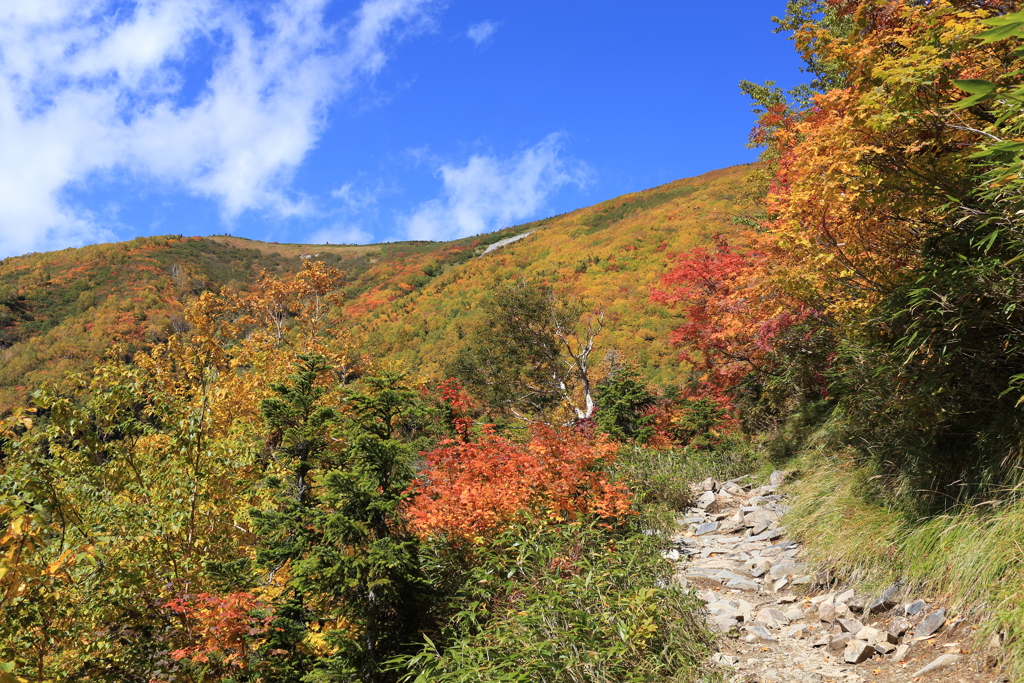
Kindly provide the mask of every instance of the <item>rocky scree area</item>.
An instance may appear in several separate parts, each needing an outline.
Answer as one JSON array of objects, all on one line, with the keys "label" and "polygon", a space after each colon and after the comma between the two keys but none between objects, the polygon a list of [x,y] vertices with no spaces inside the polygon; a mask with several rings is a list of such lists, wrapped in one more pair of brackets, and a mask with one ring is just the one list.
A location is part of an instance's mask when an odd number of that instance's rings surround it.
[{"label": "rocky scree area", "polygon": [[688,509],[665,557],[676,564],[675,581],[695,589],[705,604],[708,623],[721,634],[718,651],[711,658],[729,683],[807,683],[851,681],[1006,682],[996,669],[999,643],[993,642],[985,653],[971,652],[975,624],[948,617],[945,607],[913,596],[896,584],[878,594],[868,594],[847,586],[836,586],[828,572],[817,572],[806,562],[801,544],[786,537],[787,495],[779,490],[787,475],[776,470],[766,486],[744,485],[749,476],[722,482],[711,479],[692,485],[697,505]]}]

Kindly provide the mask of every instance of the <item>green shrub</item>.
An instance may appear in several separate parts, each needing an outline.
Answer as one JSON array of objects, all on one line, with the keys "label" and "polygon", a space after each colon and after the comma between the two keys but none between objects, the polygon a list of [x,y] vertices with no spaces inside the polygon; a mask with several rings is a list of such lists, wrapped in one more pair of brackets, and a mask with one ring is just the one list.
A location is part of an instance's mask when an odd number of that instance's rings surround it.
[{"label": "green shrub", "polygon": [[[461,606],[436,640],[427,640],[419,654],[392,660],[392,666],[407,671],[404,681],[448,683],[459,681],[545,681],[551,683],[586,681],[690,681],[696,678],[713,640],[697,610],[701,606],[694,594],[670,583],[671,564],[660,557],[659,540],[636,532],[618,533],[592,526],[566,525],[528,530],[520,527],[507,533],[492,550],[481,553],[473,569],[466,573],[462,589],[453,596],[452,605]],[[437,569],[451,571],[446,562]]]},{"label": "green shrub", "polygon": [[597,386],[596,395],[598,409],[595,418],[600,431],[621,442],[632,441],[643,443],[654,433],[653,418],[649,413],[649,409],[654,406],[657,398],[646,386],[637,372],[628,368],[620,370]]}]

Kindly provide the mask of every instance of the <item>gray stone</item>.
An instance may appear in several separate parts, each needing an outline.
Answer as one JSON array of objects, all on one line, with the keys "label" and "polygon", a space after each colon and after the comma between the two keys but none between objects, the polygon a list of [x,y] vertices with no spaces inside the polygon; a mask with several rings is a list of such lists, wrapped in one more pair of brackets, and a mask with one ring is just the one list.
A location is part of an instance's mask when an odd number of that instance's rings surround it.
[{"label": "gray stone", "polygon": [[769,573],[772,579],[787,578],[802,574],[805,567],[805,564],[793,563],[789,563],[787,564],[780,564],[773,566]]},{"label": "gray stone", "polygon": [[711,658],[712,663],[723,666],[736,666],[739,662],[739,658],[733,655],[719,652],[714,654]]},{"label": "gray stone", "polygon": [[787,637],[795,639],[802,639],[806,638],[809,632],[808,627],[802,624],[798,624],[790,627],[786,632]]},{"label": "gray stone", "polygon": [[700,487],[702,491],[714,491],[718,486],[716,481],[712,478],[708,478],[701,482]]},{"label": "gray stone", "polygon": [[888,623],[887,631],[899,640],[912,626],[911,622],[906,617],[897,617]]},{"label": "gray stone", "polygon": [[794,585],[807,585],[812,584],[814,580],[813,576],[809,575],[805,575],[799,576],[793,578],[791,582]]},{"label": "gray stone", "polygon": [[770,634],[764,626],[756,624],[745,627],[749,634],[754,636],[758,641],[773,643],[778,641]]},{"label": "gray stone", "polygon": [[818,617],[820,621],[830,623],[836,619],[835,606],[827,602],[821,603],[818,608]]},{"label": "gray stone", "polygon": [[766,531],[760,534],[752,536],[746,539],[748,543],[771,540],[781,538],[784,534],[784,529],[780,527],[777,529]]},{"label": "gray stone", "polygon": [[835,602],[838,604],[849,604],[849,601],[853,599],[856,593],[851,589],[844,592],[835,597]]},{"label": "gray stone", "polygon": [[754,581],[740,578],[730,579],[726,584],[726,587],[746,591],[756,592],[760,589],[760,585]]},{"label": "gray stone", "polygon": [[783,588],[788,584],[788,579],[784,578],[779,578],[781,579],[776,580],[772,586],[773,592],[777,592]]},{"label": "gray stone", "polygon": [[919,599],[907,605],[904,609],[906,615],[913,616],[923,612],[927,605],[924,600]]},{"label": "gray stone", "polygon": [[791,621],[798,621],[804,617],[804,612],[800,609],[795,607],[784,611],[784,615]]},{"label": "gray stone", "polygon": [[768,560],[761,559],[753,563],[750,572],[754,578],[761,577],[769,571],[772,565]]},{"label": "gray stone", "polygon": [[875,650],[871,645],[864,641],[853,639],[847,645],[843,653],[843,659],[846,663],[853,664],[858,664],[870,658],[876,654]]},{"label": "gray stone", "polygon": [[769,478],[770,485],[774,487],[781,485],[785,481],[787,477],[787,473],[779,470],[774,470]]},{"label": "gray stone", "polygon": [[900,644],[896,649],[893,655],[893,659],[898,662],[903,660],[910,651],[912,646],[909,644]]},{"label": "gray stone", "polygon": [[728,602],[722,600],[718,600],[708,604],[707,608],[709,615],[716,616],[724,616],[738,620],[742,618],[742,611],[738,609],[734,603]]},{"label": "gray stone", "polygon": [[763,624],[769,628],[776,629],[788,624],[790,620],[780,610],[773,608],[766,608],[759,611],[756,617],[756,621]]},{"label": "gray stone", "polygon": [[836,603],[834,607],[835,618],[842,619],[849,618],[853,615],[850,609],[845,603]]},{"label": "gray stone", "polygon": [[832,639],[831,635],[827,633],[823,633],[815,640],[809,645],[814,648],[825,647],[829,645]]},{"label": "gray stone", "polygon": [[954,665],[962,658],[958,655],[954,654],[945,654],[940,656],[921,669],[914,673],[912,679],[939,669]]},{"label": "gray stone", "polygon": [[725,634],[734,628],[738,627],[738,620],[725,616],[715,616],[710,619],[711,625],[717,630],[722,633]]},{"label": "gray stone", "polygon": [[913,635],[914,639],[922,638],[926,638],[937,632],[945,623],[945,610],[941,608],[929,614],[918,626]]},{"label": "gray stone", "polygon": [[870,613],[874,614],[887,611],[897,606],[897,602],[894,599],[899,590],[900,586],[897,582],[884,591],[880,596],[871,602],[868,606]]},{"label": "gray stone", "polygon": [[870,626],[866,626],[859,631],[854,635],[857,639],[865,641],[872,645],[879,643],[883,643],[896,644],[896,638],[891,634],[885,631]]},{"label": "gray stone", "polygon": [[853,634],[846,632],[833,637],[828,646],[831,651],[835,652],[839,652],[843,651],[849,642],[853,640]]},{"label": "gray stone", "polygon": [[714,492],[707,491],[698,498],[696,503],[697,507],[701,509],[705,509],[715,502],[716,498]]},{"label": "gray stone", "polygon": [[695,535],[699,536],[707,534],[718,530],[719,525],[718,522],[709,522],[698,525],[695,531]]},{"label": "gray stone", "polygon": [[872,645],[879,654],[884,655],[888,654],[894,651],[898,647],[894,644],[886,641],[873,642]]},{"label": "gray stone", "polygon": [[861,596],[856,596],[846,603],[852,611],[857,612],[862,612],[865,608],[866,602]]},{"label": "gray stone", "polygon": [[842,631],[852,633],[854,636],[858,633],[865,627],[860,621],[853,619],[839,619],[838,622]]}]

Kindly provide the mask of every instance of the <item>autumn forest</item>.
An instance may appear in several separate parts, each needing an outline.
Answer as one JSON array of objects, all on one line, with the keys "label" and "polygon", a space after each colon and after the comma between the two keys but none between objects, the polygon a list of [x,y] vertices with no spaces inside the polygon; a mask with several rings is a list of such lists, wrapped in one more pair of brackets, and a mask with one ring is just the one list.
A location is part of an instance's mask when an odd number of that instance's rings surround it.
[{"label": "autumn forest", "polygon": [[[168,235],[0,260],[0,683],[59,681],[203,682],[716,681],[707,660],[715,645],[695,592],[675,584],[666,539],[694,498],[690,482],[784,470],[800,473],[809,493],[792,526],[837,582],[856,574],[879,583],[895,578],[994,611],[977,636],[1000,634],[1006,671],[1024,676],[1019,535],[1001,533],[1000,520],[1023,520],[1024,384],[1024,13],[1010,0],[792,0],[777,24],[804,60],[807,83],[793,90],[743,81],[758,118],[750,139],[761,161],[678,181],[550,218],[456,241],[345,245],[270,244],[229,236]],[[928,555],[967,528],[987,548],[968,572]],[[869,547],[825,534],[827,515],[871,518],[885,541]]]}]

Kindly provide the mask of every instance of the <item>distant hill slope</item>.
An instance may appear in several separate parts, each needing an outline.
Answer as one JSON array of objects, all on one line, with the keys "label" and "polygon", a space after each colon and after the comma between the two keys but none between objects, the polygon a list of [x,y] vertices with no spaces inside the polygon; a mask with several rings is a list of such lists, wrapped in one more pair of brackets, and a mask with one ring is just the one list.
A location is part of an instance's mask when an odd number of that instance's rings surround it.
[{"label": "distant hill slope", "polygon": [[[736,231],[733,219],[740,214],[748,165],[716,171],[610,200],[568,214],[452,242],[406,242],[359,246],[272,244],[228,236],[139,238],[131,241],[8,258],[0,262],[0,413],[25,399],[32,387],[90,366],[114,345],[125,355],[163,339],[181,325],[181,302],[204,289],[245,288],[264,270],[280,273],[298,270],[303,258],[316,257],[347,273],[348,314],[354,334],[372,355],[403,361],[428,378],[437,377],[462,338],[480,322],[479,303],[496,283],[525,275],[573,290],[606,311],[608,324],[602,345],[635,360],[654,381],[673,382],[678,368],[666,339],[676,321],[670,312],[647,301],[650,290],[665,269],[669,255],[707,242],[713,233]],[[532,234],[485,253],[488,246],[527,233]]]}]

